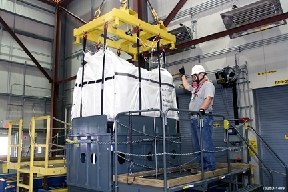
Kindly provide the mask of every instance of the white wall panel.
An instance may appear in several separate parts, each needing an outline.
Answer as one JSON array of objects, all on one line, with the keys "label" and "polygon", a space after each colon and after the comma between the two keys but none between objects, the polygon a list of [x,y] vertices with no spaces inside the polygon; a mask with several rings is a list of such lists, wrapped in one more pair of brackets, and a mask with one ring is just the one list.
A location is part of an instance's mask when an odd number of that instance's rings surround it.
[{"label": "white wall panel", "polygon": [[[10,91],[10,87],[13,83],[17,83],[17,84],[21,83],[20,77],[21,79],[22,75],[21,75],[23,72],[23,68],[13,64],[1,61],[0,70],[1,74],[1,78],[3,78],[3,83],[0,84],[0,93],[9,93]],[[16,74],[18,75],[15,75]],[[5,82],[7,83],[4,83]]]},{"label": "white wall panel", "polygon": [[10,51],[11,51],[8,45],[3,45],[2,43],[1,48],[1,53],[0,58],[3,59],[7,60],[11,60],[11,56]]},{"label": "white wall panel", "polygon": [[7,98],[4,96],[0,96],[0,106],[3,106],[1,107],[0,108],[0,127],[3,127],[4,120],[6,119],[6,112],[7,102]]},{"label": "white wall panel", "polygon": [[0,15],[7,24],[11,27],[15,26],[14,25],[14,16],[8,13],[5,13],[3,10],[2,12],[1,10]]},{"label": "white wall panel", "polygon": [[[18,37],[23,43],[26,47],[38,61],[43,67],[50,68],[51,66],[51,56],[52,44],[49,42],[44,41],[20,35],[17,35]],[[1,40],[1,56],[0,54],[1,59],[5,59],[23,63],[27,60],[27,64],[34,65],[35,65],[28,56],[18,44],[14,40],[10,35],[8,32],[4,31]],[[9,46],[13,46],[13,50],[10,50]]]},{"label": "white wall panel", "polygon": [[200,47],[195,49],[200,49],[202,54],[200,55],[207,53],[208,53],[219,50],[224,49],[226,48],[225,44],[222,39],[218,39],[214,40],[200,44],[199,46]]},{"label": "white wall panel", "polygon": [[4,31],[3,32],[1,38],[1,44],[7,45],[11,45],[10,44],[12,41],[14,44],[15,41],[14,40],[8,32]]},{"label": "white wall panel", "polygon": [[[9,92],[8,85],[8,73],[5,71],[0,70],[1,81],[0,88],[0,93],[7,93]],[[2,69],[2,63],[1,61],[0,66]]]},{"label": "white wall panel", "polygon": [[[50,107],[50,103],[48,102],[47,101],[45,105],[45,101],[41,100],[33,100],[35,101],[29,100],[25,100],[25,101],[23,106],[22,100],[21,98],[17,98],[13,97],[10,98],[10,104],[13,104],[11,105],[7,105],[9,104],[7,96],[0,96],[0,103],[2,107],[0,109],[0,127],[3,127],[3,122],[5,122],[5,120],[12,120],[21,119],[22,117],[22,110],[24,111],[23,116],[23,127],[27,129],[29,126],[32,117],[37,116],[49,115]],[[16,106],[17,104],[21,106]]]},{"label": "white wall panel", "polygon": [[288,1],[284,0],[280,0],[282,6],[283,12],[287,12],[288,10]]},{"label": "white wall panel", "polygon": [[[205,59],[199,64],[202,64],[204,68],[208,70],[206,71],[213,71],[219,69],[223,69],[221,68],[227,67],[227,58],[225,57],[217,57],[219,58],[211,59]],[[232,63],[231,63],[232,65],[234,64]]]},{"label": "white wall panel", "polygon": [[[287,24],[285,25],[281,25],[281,26],[269,29],[262,32],[263,38],[267,38],[277,36],[283,34],[288,33],[288,29]],[[287,23],[287,20],[286,21]]]},{"label": "white wall panel", "polygon": [[4,1],[1,1],[0,3],[0,7],[6,10],[11,11],[13,12],[15,8],[14,3],[14,1],[8,0]]},{"label": "white wall panel", "polygon": [[[0,2],[0,8],[12,12],[22,15],[26,17],[34,19],[38,21],[52,25],[54,25],[54,15],[46,12],[37,8],[33,8],[32,6],[28,6],[22,3],[19,3],[17,0],[15,5],[14,1],[15,2],[14,0],[5,0]],[[39,5],[43,6],[43,4],[37,2],[39,1],[35,1],[32,3]],[[29,2],[31,3],[33,2]]]},{"label": "white wall panel", "polygon": [[24,30],[22,31],[33,33],[33,34],[45,37],[52,39],[53,39],[54,33],[54,28],[46,25],[40,24],[36,22],[33,22],[24,18],[19,17],[15,17],[15,28],[17,29]]},{"label": "white wall panel", "polygon": [[264,61],[263,47],[259,47],[261,48],[256,48],[252,50],[249,50],[241,52],[238,56],[239,60],[239,64],[241,64],[245,63],[246,60],[248,64],[248,66],[249,78],[251,82],[249,87],[255,89],[253,88],[266,87],[267,85],[267,80],[265,75],[258,75],[259,72],[264,72],[266,71],[265,60]]},{"label": "white wall panel", "polygon": [[[22,66],[7,62],[1,61],[0,70],[1,78],[3,83],[0,84],[0,93],[9,93],[12,84],[13,86],[12,90],[12,94],[21,95],[23,94],[23,87],[24,81],[25,67],[24,65]],[[50,95],[50,87],[51,85],[38,68],[32,68],[28,66],[26,70],[25,83],[28,86],[24,89],[26,89],[26,94],[24,94],[30,96],[43,97],[49,95]],[[13,85],[14,84],[21,84],[19,85]],[[40,87],[38,88],[33,88],[35,87]]]},{"label": "white wall panel", "polygon": [[16,16],[10,13],[2,12],[1,10],[0,14],[3,19],[13,31],[14,27],[16,29],[30,33],[40,36],[48,38],[53,39],[54,31],[54,27],[49,26],[29,20],[29,19],[18,16]]},{"label": "white wall panel", "polygon": [[284,79],[288,79],[288,58],[287,54],[288,50],[288,46],[284,43],[280,43],[273,45],[269,46],[265,46],[264,49],[265,61],[266,71],[275,70],[278,72],[270,74],[266,74],[267,81],[267,85],[268,87],[273,86],[275,86],[275,81],[283,80]]}]

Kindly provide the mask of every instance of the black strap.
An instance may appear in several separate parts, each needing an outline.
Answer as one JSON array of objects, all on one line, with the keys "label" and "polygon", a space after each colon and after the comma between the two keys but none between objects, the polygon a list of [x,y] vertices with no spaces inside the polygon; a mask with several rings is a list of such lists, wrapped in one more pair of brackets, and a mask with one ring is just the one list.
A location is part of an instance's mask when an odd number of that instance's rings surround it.
[{"label": "black strap", "polygon": [[[102,79],[99,79],[95,81],[87,81],[83,82],[83,86],[82,84],[77,84],[76,82],[75,87],[83,87],[84,85],[97,83],[101,83],[102,81]],[[114,75],[113,77],[106,77],[105,80],[106,81],[113,79],[114,79]]]},{"label": "black strap", "polygon": [[[106,81],[110,80],[115,78],[116,75],[121,76],[127,76],[131,78],[137,79],[139,78],[135,75],[127,73],[120,73],[116,72],[115,75],[115,76],[110,77],[106,77],[105,80]],[[91,81],[87,81],[83,82],[83,86],[87,84],[101,83],[102,81],[102,79],[97,79],[99,80]],[[154,80],[143,78],[141,78],[141,80],[146,81],[150,81],[152,83],[159,84],[159,82]],[[174,88],[174,85],[173,84],[165,83],[161,83],[161,85],[164,85]],[[82,87],[82,84],[77,84],[76,82],[75,87]]]}]

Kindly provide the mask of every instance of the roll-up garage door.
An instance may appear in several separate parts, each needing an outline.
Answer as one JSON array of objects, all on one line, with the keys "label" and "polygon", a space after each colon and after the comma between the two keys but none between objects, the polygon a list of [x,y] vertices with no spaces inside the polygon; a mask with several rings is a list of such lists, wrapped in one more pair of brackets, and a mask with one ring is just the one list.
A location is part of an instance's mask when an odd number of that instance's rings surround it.
[{"label": "roll-up garage door", "polygon": [[[258,125],[257,128],[263,138],[285,163],[288,164],[288,143],[287,136],[285,140],[285,135],[288,135],[288,85],[280,86],[260,89],[255,90],[254,93],[256,104],[257,110],[257,114],[256,121]],[[260,152],[263,159],[264,163],[266,163],[268,168],[272,170],[273,175],[274,179],[274,187],[285,187],[286,185],[285,169],[266,147],[258,141],[261,150]],[[263,181],[264,184],[269,184],[269,178],[267,172],[262,169]]]}]

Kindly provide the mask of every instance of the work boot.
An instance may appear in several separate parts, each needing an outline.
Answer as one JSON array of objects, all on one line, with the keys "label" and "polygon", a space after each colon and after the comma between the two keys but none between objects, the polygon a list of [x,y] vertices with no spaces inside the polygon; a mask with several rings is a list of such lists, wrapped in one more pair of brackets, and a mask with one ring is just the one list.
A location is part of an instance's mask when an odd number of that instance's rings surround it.
[{"label": "work boot", "polygon": [[193,175],[194,175],[201,172],[201,169],[197,168],[191,168],[190,174],[191,173]]}]

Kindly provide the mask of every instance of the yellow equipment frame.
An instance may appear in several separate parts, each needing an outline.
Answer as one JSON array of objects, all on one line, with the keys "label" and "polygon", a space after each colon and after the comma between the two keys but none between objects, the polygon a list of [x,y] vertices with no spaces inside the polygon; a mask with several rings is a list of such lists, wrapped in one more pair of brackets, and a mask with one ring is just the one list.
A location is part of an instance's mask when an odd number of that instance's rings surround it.
[{"label": "yellow equipment frame", "polygon": [[[19,192],[19,188],[24,188],[29,190],[29,192],[33,192],[33,184],[34,174],[43,176],[62,175],[67,173],[66,164],[66,160],[49,160],[50,138],[50,129],[51,131],[50,124],[51,120],[50,116],[42,116],[40,117],[32,117],[31,121],[30,134],[30,161],[21,161],[22,141],[23,122],[22,119],[20,120],[11,121],[9,124],[8,137],[8,144],[7,165],[8,169],[13,169],[17,170],[17,192]],[[39,144],[35,142],[36,133],[36,122],[41,120],[46,120],[46,140],[45,144]],[[35,147],[45,147],[45,154],[44,161],[34,161],[35,151]],[[18,143],[14,145],[11,144],[12,128],[14,124],[19,124],[19,132]],[[11,158],[10,151],[12,147],[17,147],[17,163],[10,162]],[[29,174],[29,185],[20,182],[20,173],[25,173]],[[49,165],[53,165],[52,167]]]},{"label": "yellow equipment frame", "polygon": [[108,13],[101,16],[78,28],[75,28],[73,34],[76,39],[74,44],[80,44],[80,39],[87,33],[87,40],[100,44],[104,44],[104,39],[102,36],[104,29],[105,22],[108,26],[107,31],[108,33],[118,37],[120,39],[117,41],[112,40],[109,38],[107,38],[107,46],[115,49],[123,51],[133,56],[133,60],[137,60],[137,47],[133,47],[134,44],[137,43],[137,36],[135,33],[131,35],[127,35],[125,31],[119,28],[125,24],[132,27],[137,27],[141,29],[140,36],[139,38],[141,47],[139,51],[140,53],[144,52],[149,51],[157,47],[157,43],[148,39],[158,36],[160,37],[160,46],[165,46],[171,49],[175,49],[176,37],[167,31],[166,27],[160,23],[156,25],[150,24],[138,19],[138,14],[132,10],[121,7],[120,9],[114,8]]},{"label": "yellow equipment frame", "polygon": [[[21,162],[21,155],[22,141],[22,137],[23,121],[21,118],[20,120],[16,120],[12,121],[9,122],[8,135],[8,142],[7,159],[7,169],[12,169],[17,170],[17,177],[16,175],[17,180],[17,184],[19,180],[20,182],[20,172],[18,172],[19,168],[20,170]],[[12,144],[12,139],[11,141],[12,135],[12,126],[14,125],[18,125],[19,132],[18,135],[18,140],[17,144]],[[11,160],[11,148],[13,152],[13,150],[16,148],[17,150],[17,163],[12,163]],[[17,192],[20,190],[18,188]]]}]

